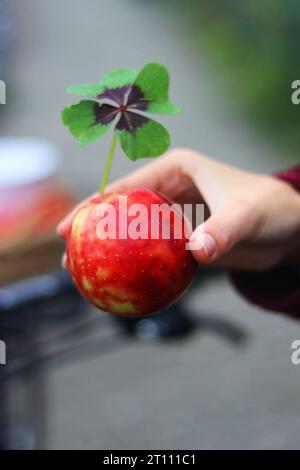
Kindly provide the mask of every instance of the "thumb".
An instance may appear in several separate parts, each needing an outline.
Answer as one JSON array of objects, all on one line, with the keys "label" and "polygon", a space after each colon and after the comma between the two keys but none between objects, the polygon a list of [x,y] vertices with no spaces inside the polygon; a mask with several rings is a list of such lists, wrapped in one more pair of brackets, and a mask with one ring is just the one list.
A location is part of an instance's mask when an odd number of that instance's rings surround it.
[{"label": "thumb", "polygon": [[197,227],[192,234],[189,241],[189,247],[195,259],[200,263],[207,264],[218,259],[229,252],[235,244],[246,238],[251,232],[253,228],[253,218],[242,204],[233,201],[222,206],[214,213],[202,224]]}]

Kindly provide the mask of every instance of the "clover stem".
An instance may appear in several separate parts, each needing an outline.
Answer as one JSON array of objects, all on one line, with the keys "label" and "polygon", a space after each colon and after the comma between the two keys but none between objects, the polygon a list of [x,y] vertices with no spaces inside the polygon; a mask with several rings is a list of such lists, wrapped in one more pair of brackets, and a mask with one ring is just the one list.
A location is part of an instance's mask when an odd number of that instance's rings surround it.
[{"label": "clover stem", "polygon": [[115,151],[117,140],[117,134],[114,130],[114,135],[110,148],[107,161],[105,166],[104,173],[99,193],[103,195],[107,184],[110,172],[111,166]]}]

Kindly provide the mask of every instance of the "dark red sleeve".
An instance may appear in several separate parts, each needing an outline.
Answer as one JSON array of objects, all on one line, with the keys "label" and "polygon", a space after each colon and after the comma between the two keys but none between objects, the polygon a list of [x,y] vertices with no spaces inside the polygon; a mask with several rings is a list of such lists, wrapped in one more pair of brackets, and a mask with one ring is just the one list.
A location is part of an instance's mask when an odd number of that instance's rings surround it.
[{"label": "dark red sleeve", "polygon": [[[283,266],[279,266],[266,272],[256,272],[234,271],[230,272],[230,277],[235,287],[247,300],[268,310],[277,311],[300,317],[300,268],[295,268]],[[300,191],[300,165],[275,176],[291,184],[295,189]]]}]

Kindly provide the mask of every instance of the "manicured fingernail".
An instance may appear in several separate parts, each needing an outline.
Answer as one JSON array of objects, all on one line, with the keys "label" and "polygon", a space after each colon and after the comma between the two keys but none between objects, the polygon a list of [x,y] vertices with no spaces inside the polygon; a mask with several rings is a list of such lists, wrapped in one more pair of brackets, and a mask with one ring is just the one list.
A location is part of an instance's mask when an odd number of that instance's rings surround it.
[{"label": "manicured fingernail", "polygon": [[216,252],[217,251],[217,247],[215,239],[209,234],[207,233],[202,233],[200,234],[195,234],[191,237],[190,244],[190,248],[193,249],[204,249],[207,257],[212,258]]},{"label": "manicured fingernail", "polygon": [[203,247],[207,255],[207,257],[212,258],[216,251],[217,250],[217,246],[215,240],[210,234],[204,233],[203,238]]}]

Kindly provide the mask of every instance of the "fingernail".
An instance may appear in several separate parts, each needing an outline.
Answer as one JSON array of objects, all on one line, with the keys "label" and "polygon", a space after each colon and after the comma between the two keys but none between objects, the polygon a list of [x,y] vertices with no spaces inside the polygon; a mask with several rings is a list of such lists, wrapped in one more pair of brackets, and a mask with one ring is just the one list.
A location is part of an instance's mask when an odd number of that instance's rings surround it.
[{"label": "fingernail", "polygon": [[58,223],[56,227],[56,232],[60,237],[61,235],[64,224],[64,221],[62,221]]},{"label": "fingernail", "polygon": [[196,234],[191,238],[190,243],[190,247],[193,249],[199,249],[203,248],[205,251],[206,255],[208,258],[212,258],[216,252],[217,251],[217,247],[215,239],[209,234],[207,233],[204,233],[200,234]]},{"label": "fingernail", "polygon": [[59,224],[57,227],[56,225],[55,232],[58,236],[61,236],[60,232],[61,234],[61,230]]},{"label": "fingernail", "polygon": [[61,263],[62,268],[67,269],[67,258],[66,253],[64,253],[62,258]]}]

